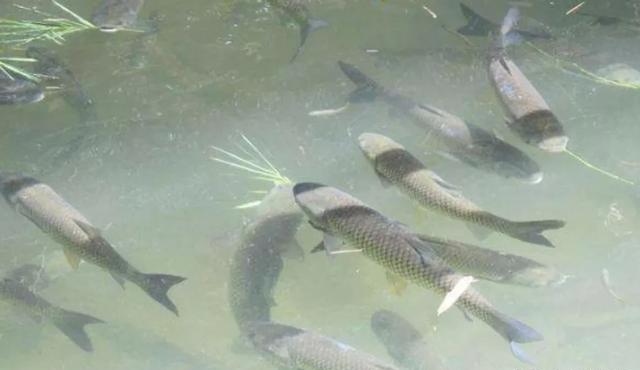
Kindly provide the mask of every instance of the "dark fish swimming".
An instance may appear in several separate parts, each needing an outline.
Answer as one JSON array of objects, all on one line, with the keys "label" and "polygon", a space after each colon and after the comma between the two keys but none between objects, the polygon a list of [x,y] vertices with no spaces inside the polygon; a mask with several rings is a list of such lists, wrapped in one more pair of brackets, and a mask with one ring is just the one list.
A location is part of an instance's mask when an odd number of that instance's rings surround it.
[{"label": "dark fish swimming", "polygon": [[404,369],[411,370],[444,370],[445,368],[439,360],[437,355],[431,349],[421,333],[409,322],[404,318],[395,312],[387,310],[379,310],[373,314],[370,321],[371,329],[398,366]]},{"label": "dark fish swimming", "polygon": [[63,250],[70,264],[74,269],[78,268],[80,261],[83,260],[100,267],[109,272],[114,279],[121,285],[127,280],[137,285],[155,300],[178,316],[177,308],[167,295],[169,288],[185,280],[183,277],[163,274],[148,274],[140,272],[126,261],[110,244],[90,222],[87,218],[67,202],[50,187],[33,178],[18,174],[0,173],[0,190],[8,203],[20,214],[27,218],[55,241],[63,246]]},{"label": "dark fish swimming", "polygon": [[34,82],[19,76],[13,75],[8,75],[0,70],[0,105],[8,105],[34,103],[41,101],[44,97],[44,92],[41,86]]},{"label": "dark fish swimming", "polygon": [[519,14],[517,8],[511,8],[507,14],[497,36],[490,47],[488,69],[489,78],[499,99],[508,115],[507,126],[525,142],[547,152],[556,153],[565,151],[569,139],[566,135],[563,127],[542,96],[535,88],[518,67],[508,56],[505,49],[510,43],[509,33],[518,20]]},{"label": "dark fish swimming", "polygon": [[248,323],[256,321],[271,321],[271,309],[275,304],[273,292],[283,266],[282,255],[292,255],[298,258],[302,258],[304,253],[295,240],[295,234],[303,219],[303,215],[293,198],[292,185],[276,185],[264,199],[258,209],[258,214],[244,228],[239,246],[232,259],[228,287],[229,301],[233,315],[238,326],[243,331]]},{"label": "dark fish swimming", "polygon": [[328,26],[327,22],[323,20],[315,18],[311,15],[303,0],[266,0],[274,8],[278,9],[298,25],[300,32],[299,44],[294,54],[290,60],[291,63],[299,56],[310,34],[317,30]]},{"label": "dark fish swimming", "polygon": [[401,191],[427,209],[434,210],[453,218],[465,221],[472,226],[477,225],[512,237],[525,242],[551,247],[554,245],[541,233],[546,230],[562,228],[565,222],[557,220],[552,220],[517,222],[503,218],[482,209],[471,201],[465,198],[458,189],[427,168],[416,158],[401,145],[386,136],[372,133],[365,133],[360,135],[358,139],[360,148],[373,167],[378,177],[384,182],[395,185]]},{"label": "dark fish swimming", "polygon": [[[294,186],[294,195],[297,202],[309,219],[310,225],[323,232],[323,246],[329,252],[339,249],[342,242],[361,250],[364,255],[382,266],[389,272],[422,287],[432,290],[443,296],[453,289],[464,276],[458,274],[439,257],[428,244],[422,241],[405,226],[384,216],[355,198],[337,189],[316,183],[299,183]],[[517,344],[538,341],[543,339],[542,335],[527,325],[497,310],[492,304],[473,288],[467,288],[457,300],[456,305],[482,320],[510,343],[513,352],[520,360],[529,361]]]},{"label": "dark fish swimming", "polygon": [[440,150],[462,162],[475,168],[509,178],[514,178],[529,183],[538,183],[543,180],[543,175],[538,164],[517,148],[500,139],[490,132],[467,122],[451,114],[434,107],[420,104],[411,99],[391,90],[385,88],[348,63],[338,62],[341,69],[350,80],[356,85],[356,89],[349,98],[349,102],[360,102],[379,98],[386,103],[393,109],[402,113],[422,129],[424,129]]},{"label": "dark fish swimming", "polygon": [[550,267],[525,257],[514,255],[451,240],[424,235],[418,235],[420,239],[428,244],[442,260],[458,272],[472,275],[473,277],[505,284],[510,284],[534,287],[541,287],[561,284],[566,280],[567,276]]},{"label": "dark fish swimming", "polygon": [[20,283],[13,280],[4,278],[0,280],[0,299],[33,317],[37,320],[44,319],[48,321],[54,325],[79,347],[85,351],[90,352],[93,350],[91,341],[84,329],[84,325],[99,323],[103,323],[103,321],[91,316],[63,309],[53,305],[44,299],[31,292],[27,287]]},{"label": "dark fish swimming", "polygon": [[398,370],[396,367],[382,363],[373,356],[355,349],[334,339],[320,335],[291,326],[270,322],[257,322],[250,325],[247,332],[248,337],[256,349],[282,368],[302,370]]},{"label": "dark fish swimming", "polygon": [[[467,24],[457,29],[457,32],[466,36],[474,36],[485,37],[499,30],[500,25],[491,21],[488,19],[483,17],[468,6],[463,3],[459,4],[462,13],[467,20]],[[548,32],[543,30],[526,30],[517,28],[511,31],[518,36],[528,40],[543,39],[551,39],[552,35]]]},{"label": "dark fish swimming", "polygon": [[94,12],[92,18],[92,23],[104,32],[116,32],[125,29],[133,28],[136,26],[138,14],[142,7],[145,0],[102,0],[98,7]]},{"label": "dark fish swimming", "polygon": [[92,120],[96,118],[95,109],[92,99],[87,94],[73,73],[58,57],[53,51],[40,47],[30,46],[25,53],[27,57],[37,60],[34,69],[35,72],[46,77],[45,78],[50,79],[50,83],[57,88],[61,89],[64,100],[70,106],[77,112],[83,121]]}]

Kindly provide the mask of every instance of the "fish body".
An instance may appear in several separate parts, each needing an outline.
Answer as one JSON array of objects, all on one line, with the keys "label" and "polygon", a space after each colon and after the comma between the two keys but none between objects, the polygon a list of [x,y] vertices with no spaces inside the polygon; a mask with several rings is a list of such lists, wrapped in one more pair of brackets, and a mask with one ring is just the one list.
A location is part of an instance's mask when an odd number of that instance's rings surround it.
[{"label": "fish body", "polygon": [[565,151],[569,139],[566,135],[563,127],[542,96],[519,68],[508,56],[505,50],[509,43],[507,35],[517,21],[518,13],[513,7],[508,13],[498,36],[490,48],[488,66],[488,75],[495,92],[508,116],[507,126],[525,142],[547,152],[556,153]]},{"label": "fish body", "polygon": [[542,181],[543,175],[538,164],[520,150],[487,131],[447,112],[434,107],[418,103],[410,98],[383,87],[350,64],[339,62],[339,66],[344,73],[356,86],[356,90],[351,94],[349,101],[354,102],[360,102],[374,99],[378,97],[393,109],[405,115],[421,128],[425,130],[431,139],[444,151],[467,165],[508,178],[514,178],[529,183],[537,183]]},{"label": "fish body", "polygon": [[[403,225],[384,216],[355,198],[335,188],[313,183],[299,183],[294,186],[294,195],[298,204],[310,220],[310,224],[325,234],[325,248],[334,249],[326,243],[333,238],[338,238],[353,247],[361,250],[364,255],[385,268],[389,272],[420,286],[434,291],[443,296],[452,290],[463,276],[459,275],[451,268],[425,243]],[[515,354],[519,352],[515,343],[523,343],[542,340],[542,336],[538,332],[524,324],[498,311],[492,304],[473,288],[467,288],[459,298],[456,304],[485,322],[510,343]]]},{"label": "fish body", "polygon": [[263,200],[258,210],[258,215],[244,227],[242,239],[232,259],[228,288],[230,306],[237,324],[242,330],[251,321],[271,321],[271,309],[275,304],[273,292],[283,266],[283,260],[282,255],[288,253],[298,253],[298,257],[302,257],[302,251],[295,241],[295,234],[303,219],[303,214],[294,202],[291,185],[277,185]]},{"label": "fish body", "polygon": [[430,349],[423,336],[415,327],[404,318],[394,312],[387,310],[378,310],[372,316],[370,322],[373,332],[399,367],[409,370],[443,370],[444,368],[438,359],[437,355]]},{"label": "fish body", "polygon": [[266,0],[274,8],[278,9],[297,24],[300,32],[299,44],[294,54],[290,60],[292,62],[299,56],[310,34],[319,29],[327,27],[328,23],[323,20],[312,17],[310,12],[302,0]]},{"label": "fish body", "polygon": [[100,4],[93,14],[92,19],[93,24],[99,28],[102,32],[116,32],[124,29],[136,27],[138,14],[142,7],[145,0],[102,0]]},{"label": "fish body", "polygon": [[44,97],[44,91],[39,85],[34,82],[19,76],[8,76],[0,70],[0,105],[8,105],[34,103],[41,101]]},{"label": "fish body", "polygon": [[456,188],[428,169],[416,158],[401,145],[389,138],[379,134],[365,133],[359,136],[359,145],[365,156],[373,166],[376,174],[384,180],[394,185],[422,206],[428,209],[437,211],[450,217],[462,220],[468,223],[478,225],[494,231],[502,233],[523,241],[551,247],[551,242],[542,235],[542,231],[549,229],[556,229],[564,226],[564,222],[556,220],[521,222],[515,222],[498,216],[484,210],[463,196]]},{"label": "fish body", "polygon": [[64,99],[85,121],[91,119],[95,118],[95,114],[93,101],[87,94],[73,73],[56,55],[53,51],[39,47],[30,46],[26,52],[27,57],[38,60],[34,69],[36,73],[46,76],[52,80],[53,85],[62,89]]},{"label": "fish body", "polygon": [[139,271],[126,261],[85,217],[51,188],[47,185],[33,178],[17,174],[1,173],[0,178],[0,190],[8,203],[20,214],[28,219],[55,241],[63,246],[64,252],[72,266],[77,269],[80,259],[100,267],[109,272],[119,284],[123,284],[127,280],[137,285],[154,299],[177,315],[177,309],[168,297],[167,293],[170,287],[181,282],[186,279],[181,277],[161,274],[146,274]]},{"label": "fish body", "polygon": [[88,352],[93,350],[91,341],[87,334],[84,330],[84,326],[88,324],[102,323],[103,321],[91,316],[63,309],[53,305],[41,297],[35,294],[22,284],[16,281],[4,278],[0,280],[0,300],[6,302],[33,317],[39,319],[43,318],[53,324],[71,340],[82,349]]},{"label": "fish body", "polygon": [[284,368],[302,370],[398,370],[393,366],[385,364],[368,354],[355,349],[334,339],[290,326],[271,322],[257,322],[251,324],[248,330],[248,336],[255,347],[278,365]]},{"label": "fish body", "polygon": [[[468,6],[462,3],[459,4],[462,13],[467,20],[467,24],[457,29],[457,32],[466,36],[473,36],[486,37],[499,30],[500,25],[480,15]],[[515,29],[511,32],[527,40],[544,39],[551,39],[553,35],[543,30],[533,30]]]}]

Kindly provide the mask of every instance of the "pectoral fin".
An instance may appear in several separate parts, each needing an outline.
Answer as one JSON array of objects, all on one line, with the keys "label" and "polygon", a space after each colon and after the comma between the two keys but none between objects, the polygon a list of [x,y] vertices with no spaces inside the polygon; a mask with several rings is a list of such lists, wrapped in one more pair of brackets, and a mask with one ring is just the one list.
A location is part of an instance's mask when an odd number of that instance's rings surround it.
[{"label": "pectoral fin", "polygon": [[82,221],[74,219],[74,221],[78,227],[80,227],[86,234],[88,238],[93,240],[94,239],[101,237],[101,234],[99,230],[95,227],[94,226]]},{"label": "pectoral fin", "polygon": [[408,285],[407,281],[401,277],[388,271],[387,270],[386,275],[387,282],[390,284],[390,292],[397,296],[401,296],[405,292]]},{"label": "pectoral fin", "polygon": [[390,180],[388,180],[385,176],[381,174],[377,171],[375,171],[376,175],[379,180],[382,187],[386,189],[392,186],[393,185]]},{"label": "pectoral fin", "polygon": [[65,256],[68,262],[73,270],[77,270],[81,261],[81,258],[68,248],[66,246],[63,250]]}]

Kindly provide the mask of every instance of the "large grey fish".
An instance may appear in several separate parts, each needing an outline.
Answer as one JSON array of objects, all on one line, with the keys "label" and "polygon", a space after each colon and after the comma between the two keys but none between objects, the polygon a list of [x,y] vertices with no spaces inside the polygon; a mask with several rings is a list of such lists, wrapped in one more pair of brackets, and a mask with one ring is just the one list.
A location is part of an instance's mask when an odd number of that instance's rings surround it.
[{"label": "large grey fish", "polygon": [[303,0],[267,0],[269,4],[283,12],[286,16],[290,18],[298,25],[300,32],[300,37],[298,47],[289,62],[293,62],[301,52],[310,34],[317,30],[328,26],[327,21],[312,17]]},{"label": "large grey fish", "polygon": [[[462,13],[467,20],[467,24],[457,29],[458,33],[468,36],[473,36],[486,37],[499,29],[501,26],[480,15],[468,6],[463,3],[459,4]],[[548,32],[542,29],[536,30],[515,29],[511,32],[527,40],[542,39],[549,39],[553,36]]]},{"label": "large grey fish", "polygon": [[507,14],[497,36],[491,45],[489,53],[488,70],[489,78],[499,99],[508,115],[507,126],[525,142],[548,152],[555,153],[565,151],[569,139],[566,135],[563,127],[542,96],[519,68],[508,56],[505,49],[511,42],[510,32],[516,24],[519,15],[517,8],[511,8]]},{"label": "large grey fish", "polygon": [[568,277],[553,268],[524,257],[496,251],[460,242],[423,235],[419,235],[420,239],[428,244],[440,258],[457,271],[461,273],[469,274],[475,277],[500,283],[537,287],[562,284]]},{"label": "large grey fish", "polygon": [[72,341],[82,349],[88,352],[93,350],[91,341],[84,329],[86,324],[102,323],[103,321],[91,316],[63,309],[52,304],[32,292],[24,285],[16,281],[4,278],[0,280],[0,300],[4,301],[33,317],[38,320],[45,319],[54,325]]},{"label": "large grey fish", "polygon": [[359,102],[374,99],[378,97],[393,109],[402,113],[427,132],[428,136],[434,140],[439,149],[467,165],[508,178],[514,178],[529,183],[537,183],[543,180],[543,175],[538,164],[517,148],[500,139],[493,134],[458,117],[434,107],[418,103],[412,99],[396,92],[385,88],[364,74],[352,65],[339,61],[339,66],[344,73],[356,86],[356,90],[350,95],[349,102]]},{"label": "large grey fish", "polygon": [[410,323],[407,320],[396,313],[388,310],[378,310],[372,316],[370,322],[371,327],[376,336],[399,367],[409,370],[442,370],[444,367],[423,337],[423,335]]},{"label": "large grey fish", "polygon": [[[299,183],[294,186],[294,195],[298,204],[309,218],[310,225],[324,233],[323,244],[328,251],[338,250],[341,242],[345,242],[351,246],[361,250],[364,255],[381,265],[389,272],[420,286],[444,295],[453,290],[463,276],[458,274],[439,257],[428,244],[422,241],[405,226],[384,216],[357,199],[337,189],[316,183]],[[459,298],[456,304],[485,322],[510,343],[513,352],[520,360],[527,361],[526,356],[516,344],[543,340],[542,335],[525,324],[498,311],[492,304],[473,288],[468,288]]]},{"label": "large grey fish", "polygon": [[129,28],[133,28],[136,26],[138,14],[142,7],[145,0],[102,0],[100,4],[93,14],[92,19],[93,24],[99,28],[102,32],[114,32]]},{"label": "large grey fish", "polygon": [[61,89],[63,98],[79,115],[83,121],[91,120],[96,118],[95,110],[92,99],[89,97],[73,73],[58,57],[53,51],[40,47],[30,46],[26,52],[26,56],[37,60],[34,69],[35,72],[51,80],[51,84]]},{"label": "large grey fish", "polygon": [[263,354],[279,366],[284,368],[302,370],[398,370],[393,366],[385,364],[368,354],[355,349],[334,339],[320,335],[291,326],[270,322],[256,322],[248,326],[248,337],[257,350]]},{"label": "large grey fish", "polygon": [[44,92],[41,86],[32,81],[16,75],[8,75],[1,71],[0,72],[0,105],[8,105],[34,103],[41,101],[44,97]]},{"label": "large grey fish", "polygon": [[182,277],[163,274],[148,274],[140,272],[125,260],[110,244],[90,222],[87,218],[66,201],[49,186],[33,178],[17,174],[0,173],[0,190],[8,203],[19,213],[28,219],[54,240],[63,246],[63,250],[69,262],[73,268],[77,268],[81,259],[108,271],[117,282],[122,285],[127,280],[137,285],[155,300],[171,311],[178,315],[177,308],[167,295],[168,291],[172,286],[186,280]]},{"label": "large grey fish", "polygon": [[247,323],[255,321],[271,321],[271,309],[275,304],[273,292],[283,266],[282,254],[294,254],[301,259],[304,253],[295,240],[295,234],[303,219],[303,215],[293,198],[292,185],[276,185],[263,200],[258,210],[258,215],[244,227],[240,244],[233,257],[230,268],[230,275],[228,285],[229,304],[237,324],[243,330]]},{"label": "large grey fish", "polygon": [[383,180],[394,185],[411,198],[427,209],[434,210],[453,218],[462,220],[472,225],[479,225],[483,227],[512,237],[527,242],[552,247],[552,243],[541,233],[546,230],[562,228],[565,222],[557,220],[552,220],[517,222],[506,219],[484,210],[463,196],[456,188],[428,169],[401,145],[389,138],[380,134],[364,133],[359,136],[359,144],[360,148],[373,167],[377,175]]}]

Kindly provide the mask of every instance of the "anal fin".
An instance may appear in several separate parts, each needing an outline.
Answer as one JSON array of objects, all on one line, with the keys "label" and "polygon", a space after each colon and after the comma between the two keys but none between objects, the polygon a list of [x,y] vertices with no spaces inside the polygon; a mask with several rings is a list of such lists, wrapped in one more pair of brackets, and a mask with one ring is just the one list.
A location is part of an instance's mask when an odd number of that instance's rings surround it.
[{"label": "anal fin", "polygon": [[408,286],[408,282],[401,277],[388,271],[386,273],[386,278],[390,286],[390,292],[397,296],[401,296],[406,290]]},{"label": "anal fin", "polygon": [[73,270],[77,270],[81,261],[81,258],[67,247],[64,247],[63,250],[65,256],[69,264]]}]

